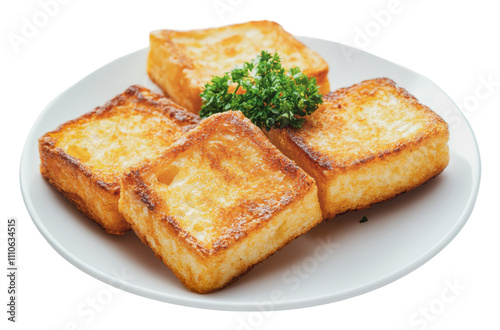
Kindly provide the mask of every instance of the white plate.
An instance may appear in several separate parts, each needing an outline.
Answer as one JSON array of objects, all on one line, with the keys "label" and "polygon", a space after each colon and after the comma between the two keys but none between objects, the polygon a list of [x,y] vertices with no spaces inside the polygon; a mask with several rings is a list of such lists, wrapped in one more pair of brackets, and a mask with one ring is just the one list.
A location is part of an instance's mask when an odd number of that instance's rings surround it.
[{"label": "white plate", "polygon": [[[144,72],[148,49],[144,49],[118,59],[89,75],[59,96],[42,112],[28,136],[21,161],[20,178],[23,196],[28,210],[36,226],[56,251],[77,267],[98,279],[133,293],[159,300],[182,305],[225,310],[276,310],[311,306],[345,299],[383,286],[407,274],[423,264],[445,247],[463,227],[473,209],[480,181],[480,164],[478,148],[471,128],[456,106],[439,87],[427,79],[409,70],[367,53],[329,41],[301,37],[303,42],[319,52],[330,64],[330,80],[332,89],[350,85],[369,78],[389,77],[445,118],[450,124],[451,163],[440,176],[417,189],[369,209],[350,213],[321,224],[254,268],[251,272],[223,290],[205,295],[196,294],[185,289],[166,266],[132,233],[117,237],[105,234],[98,226],[87,219],[59,193],[43,180],[39,172],[39,157],[36,140],[43,134],[107,101],[133,84],[140,84],[156,89]],[[370,221],[363,223],[358,222],[365,214]]]}]

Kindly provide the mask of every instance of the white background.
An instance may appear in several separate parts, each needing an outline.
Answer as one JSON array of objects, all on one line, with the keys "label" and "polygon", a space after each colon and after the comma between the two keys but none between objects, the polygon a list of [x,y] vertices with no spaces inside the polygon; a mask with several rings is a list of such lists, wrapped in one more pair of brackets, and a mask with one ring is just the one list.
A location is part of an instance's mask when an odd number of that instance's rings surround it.
[{"label": "white background", "polygon": [[[500,329],[498,311],[500,307],[499,228],[498,160],[500,87],[500,20],[493,1],[481,0],[471,1],[391,0],[363,1],[288,1],[216,0],[194,1],[121,1],[71,0],[52,8],[52,17],[44,21],[40,2],[33,0],[20,1],[3,1],[0,8],[1,128],[1,242],[0,259],[6,260],[6,219],[12,215],[18,218],[19,264],[18,322],[14,325],[6,320],[7,280],[2,274],[0,284],[0,324],[2,329],[71,329],[76,324],[79,329],[156,328],[250,329],[242,324],[254,325],[258,329],[290,328],[393,329]],[[164,28],[173,29],[203,28],[257,19],[270,19],[278,22],[293,34],[326,39],[354,46],[409,68],[433,80],[463,109],[473,127],[481,150],[482,180],[476,207],[462,231],[443,251],[423,266],[401,279],[377,290],[343,301],[310,308],[261,314],[256,313],[212,311],[163,303],[116,290],[82,272],[67,262],[53,250],[34,226],[24,206],[19,188],[18,169],[24,141],[37,116],[52,99],[91,72],[116,58],[147,46],[149,30]],[[14,34],[22,36],[22,26],[37,19],[41,27],[16,46],[8,40]],[[457,293],[444,301],[442,295],[451,281],[460,284]],[[104,297],[107,302],[91,308],[90,301]],[[432,307],[425,318],[422,313],[431,306],[443,306],[437,312]],[[360,30],[370,35],[362,39]],[[83,306],[87,314],[77,313]],[[415,312],[421,322],[415,323]],[[392,14],[381,17],[382,11]]]}]

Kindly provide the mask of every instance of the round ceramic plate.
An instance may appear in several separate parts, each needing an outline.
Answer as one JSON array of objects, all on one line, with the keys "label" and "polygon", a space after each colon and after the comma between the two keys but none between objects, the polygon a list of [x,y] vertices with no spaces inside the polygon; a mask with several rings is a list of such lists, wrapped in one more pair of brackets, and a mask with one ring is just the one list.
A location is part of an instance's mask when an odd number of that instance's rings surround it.
[{"label": "round ceramic plate", "polygon": [[[330,81],[332,89],[349,86],[362,80],[379,77],[391,78],[448,121],[451,137],[449,142],[451,157],[449,165],[437,178],[412,191],[368,209],[349,213],[322,223],[263,262],[237,281],[224,289],[210,294],[201,295],[188,291],[165,265],[131,232],[121,236],[108,235],[79,211],[40,176],[37,138],[61,124],[101,105],[134,83],[159,91],[146,75],[147,48],[115,60],[86,77],[60,95],[42,112],[28,136],[23,153],[20,171],[21,188],[26,206],[36,226],[54,249],[75,266],[102,281],[139,295],[176,304],[206,308],[228,310],[290,309],[311,306],[345,299],[383,286],[407,274],[423,264],[445,247],[463,227],[473,209],[480,181],[480,159],[474,135],[466,119],[445,93],[430,80],[407,69],[362,51],[328,41],[309,38],[299,38],[325,58],[330,66]],[[360,223],[363,216],[368,218],[368,222]]]}]

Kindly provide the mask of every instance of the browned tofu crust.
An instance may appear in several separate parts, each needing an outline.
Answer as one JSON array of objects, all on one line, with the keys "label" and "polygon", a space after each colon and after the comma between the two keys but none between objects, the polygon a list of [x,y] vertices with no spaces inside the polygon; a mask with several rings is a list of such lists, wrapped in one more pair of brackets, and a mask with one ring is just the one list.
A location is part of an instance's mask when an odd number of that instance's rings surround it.
[{"label": "browned tofu crust", "polygon": [[[162,95],[151,93],[148,89],[138,86],[131,86],[124,92],[105,104],[73,120],[68,121],[53,131],[47,133],[39,139],[40,165],[41,174],[46,179],[88,217],[100,224],[106,232],[119,235],[131,228],[117,209],[120,190],[119,176],[129,167],[124,162],[131,163],[167,147],[176,139],[199,122],[199,118],[171,101]],[[138,129],[132,133],[119,131],[122,128],[134,128]],[[141,140],[133,140],[139,136]]]},{"label": "browned tofu crust", "polygon": [[417,187],[442,172],[449,162],[449,152],[447,143],[449,138],[448,126],[442,118],[402,88],[398,87],[392,80],[385,78],[364,81],[347,88],[342,88],[323,96],[324,104],[306,120],[305,124],[299,129],[290,128],[273,130],[267,134],[271,141],[286,155],[293,160],[316,180],[319,190],[320,199],[325,218],[329,218],[348,211],[365,208],[394,197],[399,194]]},{"label": "browned tofu crust", "polygon": [[136,233],[175,274],[186,287],[195,292],[206,293],[224,287],[252,267],[307,231],[322,220],[316,186],[313,179],[276,149],[265,137],[261,131],[239,112],[230,111],[209,117],[175,143],[159,157],[137,166],[122,177],[122,192],[119,204],[121,211]]},{"label": "browned tofu crust", "polygon": [[277,52],[282,60],[283,67],[288,68],[298,66],[306,75],[315,77],[322,93],[329,93],[328,64],[318,54],[297,40],[280,25],[270,21],[254,21],[250,22],[208,29],[185,31],[161,30],[150,32],[150,48],[147,69],[150,78],[170,97],[176,102],[194,113],[199,113],[201,106],[201,99],[199,95],[203,90],[205,84],[210,82],[212,76],[222,76],[225,72],[229,72],[236,66],[252,60],[264,50],[272,53]]}]

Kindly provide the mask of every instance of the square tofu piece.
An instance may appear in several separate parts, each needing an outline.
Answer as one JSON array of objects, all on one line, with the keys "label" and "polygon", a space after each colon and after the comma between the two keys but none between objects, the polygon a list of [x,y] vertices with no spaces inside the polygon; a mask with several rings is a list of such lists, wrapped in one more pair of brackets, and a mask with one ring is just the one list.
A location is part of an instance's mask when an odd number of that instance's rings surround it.
[{"label": "square tofu piece", "polygon": [[448,127],[441,117],[425,106],[419,103],[417,99],[388,79],[384,78],[365,81],[347,88],[343,88],[323,96],[324,104],[308,118],[300,129],[275,129],[268,133],[271,142],[315,179],[318,186],[321,205],[325,219],[345,212],[369,207],[373,204],[387,200],[422,184],[442,172],[449,162],[448,140],[449,136]]},{"label": "square tofu piece", "polygon": [[72,202],[89,218],[99,223],[106,232],[113,234],[122,234],[131,228],[117,209],[120,190],[120,176],[131,166],[145,157],[151,157],[158,154],[199,122],[199,118],[161,95],[155,94],[143,87],[132,86],[104,105],[76,119],[67,122],[51,132],[47,133],[39,139],[39,147],[41,162],[40,169],[43,176]]},{"label": "square tofu piece", "polygon": [[283,67],[287,69],[293,66],[298,66],[306,75],[315,77],[322,93],[329,93],[328,70],[328,65],[318,54],[304,45],[287,32],[278,23],[267,21],[256,21],[246,23],[202,30],[182,31],[161,30],[150,32],[150,50],[147,67],[148,76],[170,97],[180,105],[197,114],[200,110],[202,101],[199,95],[203,90],[206,83],[211,81],[212,76],[221,76],[237,66],[255,59],[263,49],[271,53],[277,52],[282,60]]},{"label": "square tofu piece", "polygon": [[316,185],[313,179],[276,149],[265,137],[262,132],[239,112],[231,111],[211,116],[181,138],[158,158],[136,167],[123,177],[119,208],[136,233],[174,273],[185,286],[194,292],[207,293],[225,286],[297,237],[303,234],[322,220]]}]

